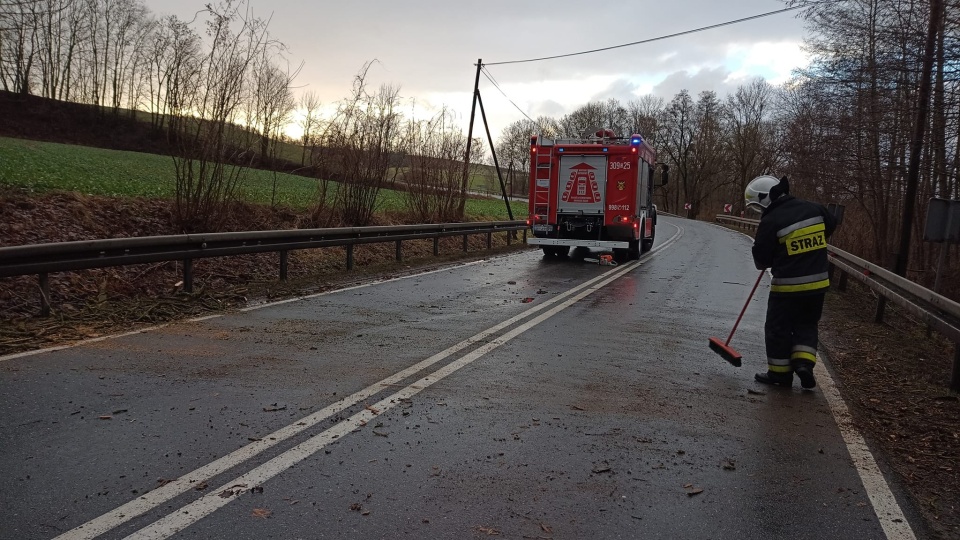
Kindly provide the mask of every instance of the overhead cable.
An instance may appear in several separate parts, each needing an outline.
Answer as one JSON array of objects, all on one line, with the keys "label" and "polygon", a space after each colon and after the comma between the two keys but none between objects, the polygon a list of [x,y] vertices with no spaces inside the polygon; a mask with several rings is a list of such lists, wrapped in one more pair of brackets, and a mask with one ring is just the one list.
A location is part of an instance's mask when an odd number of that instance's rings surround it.
[{"label": "overhead cable", "polygon": [[556,59],[600,52],[658,41],[680,36],[687,35],[708,30],[731,25],[779,14],[803,8],[810,7],[810,3],[803,4],[789,7],[774,11],[707,26],[639,41],[579,52],[543,57],[521,60],[483,63],[486,66],[502,65],[533,62]]}]

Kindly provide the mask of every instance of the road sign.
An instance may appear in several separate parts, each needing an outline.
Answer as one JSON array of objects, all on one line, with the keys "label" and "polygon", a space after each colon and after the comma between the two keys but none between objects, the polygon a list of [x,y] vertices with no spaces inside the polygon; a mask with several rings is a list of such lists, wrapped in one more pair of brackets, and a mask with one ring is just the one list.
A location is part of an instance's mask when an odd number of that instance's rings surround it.
[{"label": "road sign", "polygon": [[732,210],[732,204],[725,204],[723,208],[724,213],[730,213]]},{"label": "road sign", "polygon": [[960,200],[951,200],[939,198],[930,198],[928,205],[927,216],[923,238],[925,241],[941,243],[960,243]]},{"label": "road sign", "polygon": [[684,209],[687,210],[693,209],[692,208],[692,204],[690,203],[685,203],[684,205]]}]

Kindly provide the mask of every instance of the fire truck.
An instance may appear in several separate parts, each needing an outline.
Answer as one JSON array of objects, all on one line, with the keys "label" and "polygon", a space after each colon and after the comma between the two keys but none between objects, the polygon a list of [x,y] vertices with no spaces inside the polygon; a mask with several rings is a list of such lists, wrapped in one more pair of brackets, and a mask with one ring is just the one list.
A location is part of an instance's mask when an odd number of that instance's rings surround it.
[{"label": "fire truck", "polygon": [[[613,251],[616,260],[635,259],[652,247],[655,238],[657,215],[652,199],[656,166],[656,152],[638,133],[628,137],[618,137],[610,130],[601,130],[591,136],[574,139],[552,139],[541,136],[531,136],[531,157],[528,224],[533,230],[526,243],[540,246],[546,256],[567,256],[571,247],[599,248]],[[662,165],[658,185],[666,184],[668,177],[667,166]]]}]

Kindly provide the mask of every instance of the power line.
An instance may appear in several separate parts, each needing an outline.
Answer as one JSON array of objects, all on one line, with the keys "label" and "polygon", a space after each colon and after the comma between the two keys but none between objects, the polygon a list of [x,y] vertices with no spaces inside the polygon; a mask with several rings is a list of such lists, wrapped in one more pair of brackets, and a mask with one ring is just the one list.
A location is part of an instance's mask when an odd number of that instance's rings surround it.
[{"label": "power line", "polygon": [[569,57],[605,51],[631,46],[654,42],[680,36],[686,35],[766,17],[808,7],[812,4],[805,3],[798,5],[789,7],[778,10],[734,20],[671,34],[625,44],[578,52],[544,57],[522,60],[485,63],[485,66],[501,65],[532,62],[548,60]]},{"label": "power line", "polygon": [[484,75],[503,96],[525,117],[533,123],[537,125],[537,122],[531,118],[505,93],[489,72],[484,66],[481,66],[481,70]]}]

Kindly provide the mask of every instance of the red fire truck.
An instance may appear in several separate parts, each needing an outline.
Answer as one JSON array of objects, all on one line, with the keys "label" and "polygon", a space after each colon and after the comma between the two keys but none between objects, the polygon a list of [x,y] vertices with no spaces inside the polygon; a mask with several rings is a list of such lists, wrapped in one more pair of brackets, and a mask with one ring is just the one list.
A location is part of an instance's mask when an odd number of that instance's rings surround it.
[{"label": "red fire truck", "polygon": [[[533,233],[527,240],[528,244],[541,246],[546,256],[565,256],[573,246],[611,249],[618,260],[635,259],[653,246],[657,222],[656,208],[652,201],[656,163],[656,152],[640,135],[635,134],[628,138],[618,137],[610,130],[600,130],[594,136],[575,139],[551,139],[537,135],[531,138],[531,160],[528,221]],[[661,164],[660,186],[667,182],[667,167]]]}]

